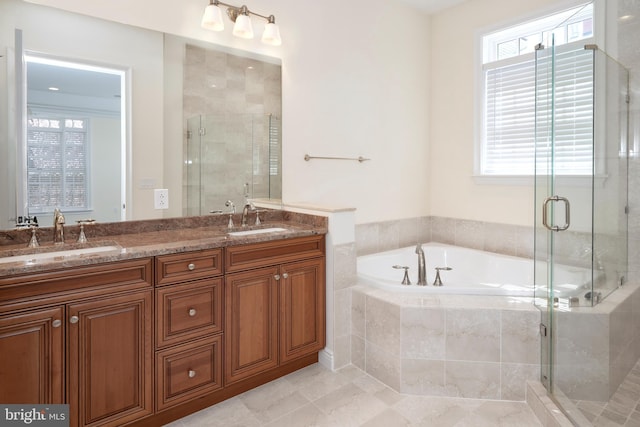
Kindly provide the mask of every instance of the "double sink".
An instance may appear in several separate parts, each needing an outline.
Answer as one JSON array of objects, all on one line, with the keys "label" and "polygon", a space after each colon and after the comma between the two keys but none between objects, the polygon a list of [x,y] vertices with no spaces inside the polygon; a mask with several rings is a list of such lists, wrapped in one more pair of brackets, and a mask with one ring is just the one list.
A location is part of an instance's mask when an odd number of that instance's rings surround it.
[{"label": "double sink", "polygon": [[[12,251],[0,252],[0,264],[17,263],[35,264],[49,262],[70,261],[76,259],[97,255],[106,255],[110,252],[119,252],[124,248],[112,241],[106,241],[104,242],[92,242],[88,244],[71,244],[60,246],[54,246],[42,247],[34,249],[21,249]],[[277,227],[268,227],[248,230],[228,232],[227,235],[231,237],[245,237],[254,235],[287,231],[287,228]]]}]

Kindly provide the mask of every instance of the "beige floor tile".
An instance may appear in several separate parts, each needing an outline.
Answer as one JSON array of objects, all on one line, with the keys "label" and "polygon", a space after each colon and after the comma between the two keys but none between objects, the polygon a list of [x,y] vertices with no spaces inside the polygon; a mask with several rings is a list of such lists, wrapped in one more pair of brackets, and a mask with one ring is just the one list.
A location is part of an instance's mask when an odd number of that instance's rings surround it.
[{"label": "beige floor tile", "polygon": [[316,364],[269,383],[169,424],[170,427],[341,427],[394,427],[411,426],[464,427],[501,426],[536,427],[541,425],[526,403],[422,396],[415,396],[399,393],[355,367],[349,366],[334,372]]}]

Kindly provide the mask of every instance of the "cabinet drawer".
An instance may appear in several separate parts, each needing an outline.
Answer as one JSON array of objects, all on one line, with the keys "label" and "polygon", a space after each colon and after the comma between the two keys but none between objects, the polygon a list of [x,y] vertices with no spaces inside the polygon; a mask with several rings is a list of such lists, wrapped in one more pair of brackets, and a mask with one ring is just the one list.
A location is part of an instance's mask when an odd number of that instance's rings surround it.
[{"label": "cabinet drawer", "polygon": [[222,388],[222,337],[219,335],[214,337],[198,341],[157,352],[156,358],[157,380],[157,409],[161,410]]},{"label": "cabinet drawer", "polygon": [[175,285],[156,289],[156,344],[158,348],[183,341],[217,333],[222,331],[222,278],[204,279],[180,285]]},{"label": "cabinet drawer", "polygon": [[222,275],[222,248],[171,255],[158,256],[156,259],[156,280],[157,285],[165,285],[190,280],[218,275]]},{"label": "cabinet drawer", "polygon": [[0,313],[32,308],[45,304],[49,305],[63,304],[72,299],[81,299],[89,291],[91,297],[102,295],[107,296],[120,291],[131,291],[141,289],[150,289],[153,285],[153,265],[152,258],[137,259],[89,266],[68,268],[24,275],[0,277]]},{"label": "cabinet drawer", "polygon": [[268,266],[315,257],[324,256],[325,250],[324,235],[298,238],[268,242],[228,247],[226,249],[226,272],[234,272],[248,269]]}]

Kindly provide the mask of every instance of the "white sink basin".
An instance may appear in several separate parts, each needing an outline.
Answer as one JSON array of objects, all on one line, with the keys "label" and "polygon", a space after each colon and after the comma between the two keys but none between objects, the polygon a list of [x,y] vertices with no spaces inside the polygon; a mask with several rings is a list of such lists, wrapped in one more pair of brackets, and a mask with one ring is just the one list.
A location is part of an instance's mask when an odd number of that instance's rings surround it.
[{"label": "white sink basin", "polygon": [[63,261],[69,259],[76,258],[104,252],[115,251],[121,250],[120,246],[112,245],[108,245],[106,246],[99,246],[86,248],[82,248],[49,252],[45,252],[4,257],[0,257],[0,264],[9,263],[20,262],[35,263],[39,261]]},{"label": "white sink basin", "polygon": [[267,228],[251,230],[233,232],[229,232],[228,235],[233,236],[246,236],[265,233],[278,232],[286,231],[286,229],[285,228],[275,227],[270,227],[272,228]]}]

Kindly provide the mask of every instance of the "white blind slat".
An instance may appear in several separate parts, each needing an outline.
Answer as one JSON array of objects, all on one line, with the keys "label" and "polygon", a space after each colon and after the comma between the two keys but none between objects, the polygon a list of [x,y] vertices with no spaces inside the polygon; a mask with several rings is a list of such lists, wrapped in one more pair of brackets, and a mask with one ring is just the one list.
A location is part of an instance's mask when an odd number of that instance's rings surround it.
[{"label": "white blind slat", "polygon": [[[553,87],[551,79],[538,78],[538,101],[536,105],[536,78],[535,61],[528,60],[492,68],[492,64],[485,64],[485,94],[484,141],[482,153],[481,174],[496,175],[533,174],[536,161],[536,113],[539,120],[537,129],[539,135],[547,135],[551,130],[551,119],[553,114],[556,171],[561,174],[591,174],[593,151],[593,55],[582,48],[557,53],[555,57]],[[537,163],[546,164],[550,159],[548,149],[539,149]],[[539,69],[550,69],[551,63],[548,58],[541,61]],[[551,88],[555,90],[554,106],[551,105]]]}]

